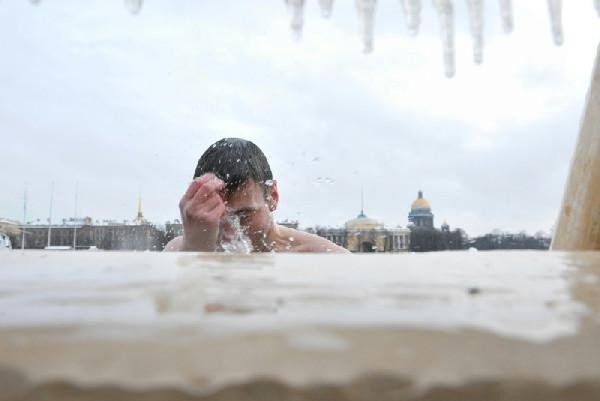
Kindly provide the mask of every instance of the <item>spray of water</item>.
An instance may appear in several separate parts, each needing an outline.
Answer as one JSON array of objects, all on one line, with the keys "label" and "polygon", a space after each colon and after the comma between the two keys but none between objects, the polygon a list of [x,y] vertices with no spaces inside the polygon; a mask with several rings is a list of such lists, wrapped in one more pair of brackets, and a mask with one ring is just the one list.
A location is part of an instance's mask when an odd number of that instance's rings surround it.
[{"label": "spray of water", "polygon": [[248,254],[252,252],[253,247],[250,238],[245,233],[240,223],[240,217],[234,214],[226,214],[221,223],[219,234],[218,245],[221,250],[226,253],[231,253]]}]

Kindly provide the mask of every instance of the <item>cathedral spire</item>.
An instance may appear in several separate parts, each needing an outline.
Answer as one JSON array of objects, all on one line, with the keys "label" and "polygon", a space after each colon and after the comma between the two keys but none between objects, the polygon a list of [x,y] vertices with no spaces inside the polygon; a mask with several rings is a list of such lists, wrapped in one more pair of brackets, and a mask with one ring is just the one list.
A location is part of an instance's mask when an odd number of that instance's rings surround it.
[{"label": "cathedral spire", "polygon": [[364,215],[364,189],[361,185],[361,215]]},{"label": "cathedral spire", "polygon": [[362,186],[361,187],[361,211],[359,215],[358,214],[358,218],[365,218],[366,216],[364,213],[364,190]]},{"label": "cathedral spire", "polygon": [[143,215],[142,202],[141,192],[138,197],[138,209],[136,218],[133,220],[137,223],[142,223],[146,221]]}]

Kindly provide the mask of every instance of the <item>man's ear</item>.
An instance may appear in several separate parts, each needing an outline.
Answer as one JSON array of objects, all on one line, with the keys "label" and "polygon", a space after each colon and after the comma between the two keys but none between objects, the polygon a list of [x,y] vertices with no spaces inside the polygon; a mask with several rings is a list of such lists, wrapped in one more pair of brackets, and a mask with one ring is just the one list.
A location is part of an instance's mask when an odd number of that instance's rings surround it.
[{"label": "man's ear", "polygon": [[276,210],[278,205],[279,197],[279,195],[277,187],[277,181],[273,179],[273,183],[270,189],[270,191],[267,197],[267,203],[270,211],[272,212]]}]

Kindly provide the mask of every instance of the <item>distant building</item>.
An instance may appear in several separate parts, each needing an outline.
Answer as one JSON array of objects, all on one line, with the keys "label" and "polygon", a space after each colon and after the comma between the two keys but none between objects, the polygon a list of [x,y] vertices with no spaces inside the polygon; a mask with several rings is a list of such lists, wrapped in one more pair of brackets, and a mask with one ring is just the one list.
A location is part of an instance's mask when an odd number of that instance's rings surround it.
[{"label": "distant building", "polygon": [[9,219],[0,218],[0,251],[13,248],[14,241],[16,237],[20,234],[20,223]]},{"label": "distant building", "polygon": [[[55,249],[75,246],[78,249],[86,249],[95,248],[105,250],[162,250],[164,233],[145,219],[142,212],[141,197],[138,202],[138,210],[137,215],[132,222],[125,221],[121,222],[110,220],[95,223],[91,217],[63,219],[62,224],[27,224],[19,226],[25,233],[24,249],[44,249],[48,247]],[[22,238],[18,236],[13,239],[13,248],[21,247]]]},{"label": "distant building", "polygon": [[294,229],[298,229],[299,223],[297,220],[294,220],[294,221],[286,219],[287,220],[284,220],[276,223],[279,225]]},{"label": "distant building", "polygon": [[321,228],[309,229],[306,231],[314,233],[331,241],[353,252],[404,252],[408,251],[410,242],[410,230],[401,227],[391,228],[385,228],[384,224],[366,216],[362,209],[360,213],[356,218],[352,219],[345,223],[344,228]]},{"label": "distant building", "polygon": [[165,230],[163,242],[163,247],[170,241],[175,238],[183,235],[183,224],[177,219],[173,222],[167,222],[165,225]]},{"label": "distant building", "polygon": [[[57,225],[34,225],[28,224],[21,227],[25,232],[25,249],[44,249],[48,246],[55,247],[72,247],[76,244],[77,249],[88,249],[94,247],[105,250],[162,250],[163,232],[151,224],[138,225],[124,224],[77,225],[73,224]],[[16,237],[16,244],[12,244],[16,248],[21,248],[21,237]]]},{"label": "distant building", "polygon": [[414,225],[413,226],[434,229],[434,216],[431,211],[431,207],[429,202],[423,197],[423,192],[418,190],[418,196],[416,200],[412,203],[410,212],[408,216],[408,221]]}]

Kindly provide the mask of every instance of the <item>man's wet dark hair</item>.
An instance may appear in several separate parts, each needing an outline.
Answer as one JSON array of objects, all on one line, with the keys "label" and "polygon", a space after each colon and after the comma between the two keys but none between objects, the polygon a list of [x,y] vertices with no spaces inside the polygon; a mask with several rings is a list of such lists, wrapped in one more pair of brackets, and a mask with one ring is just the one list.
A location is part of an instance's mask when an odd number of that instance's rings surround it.
[{"label": "man's wet dark hair", "polygon": [[263,187],[266,196],[268,190],[272,185],[273,175],[269,164],[264,154],[259,147],[250,141],[239,138],[224,138],[211,145],[203,154],[199,160],[194,175],[194,179],[208,173],[213,173],[218,177],[224,181],[226,185],[225,189],[229,192],[234,192],[250,178]]}]

